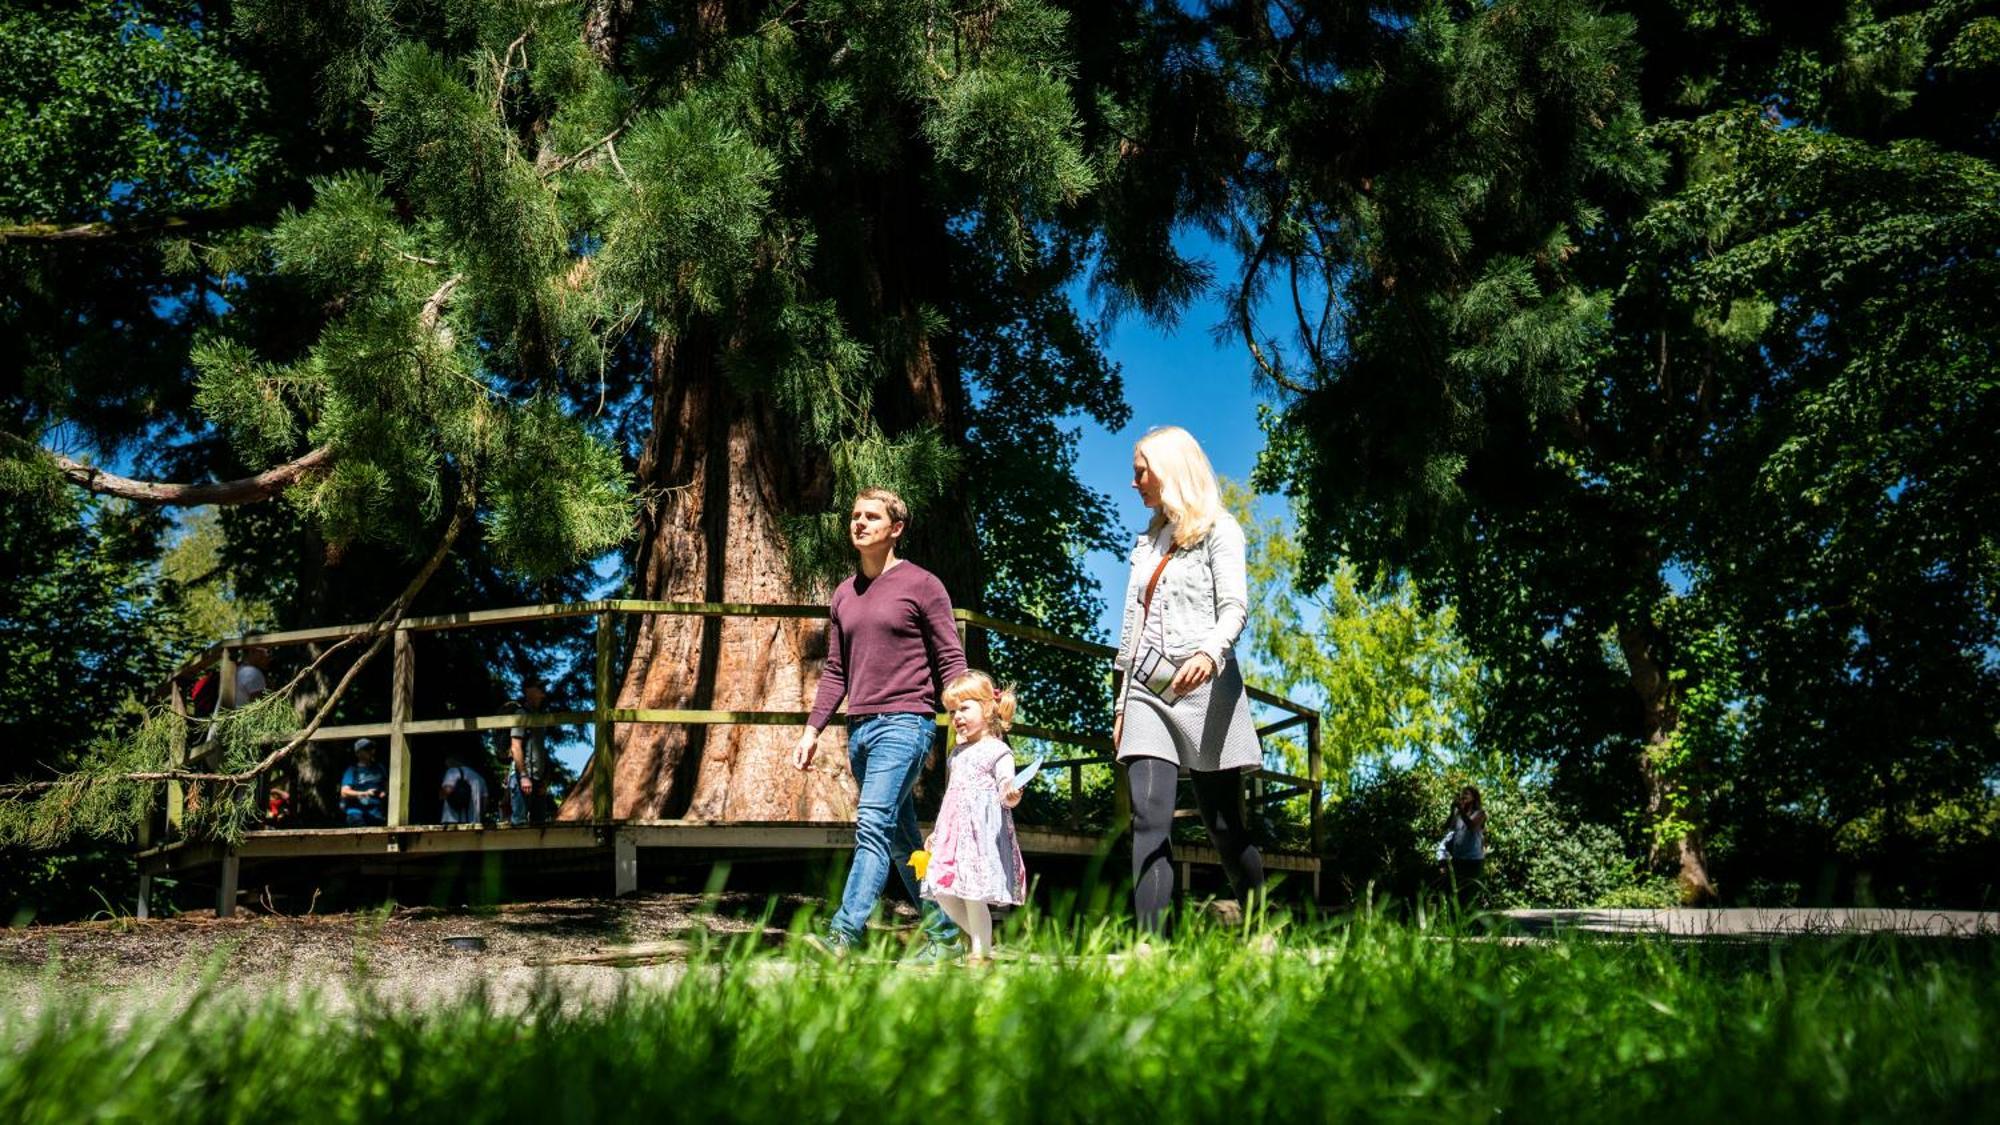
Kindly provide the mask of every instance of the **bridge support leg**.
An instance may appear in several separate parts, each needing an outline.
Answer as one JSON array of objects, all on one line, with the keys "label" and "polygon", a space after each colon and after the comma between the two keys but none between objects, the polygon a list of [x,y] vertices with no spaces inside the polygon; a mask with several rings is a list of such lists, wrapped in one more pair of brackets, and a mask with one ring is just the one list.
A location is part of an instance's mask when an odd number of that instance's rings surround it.
[{"label": "bridge support leg", "polygon": [[233,916],[236,906],[240,868],[240,857],[233,851],[228,851],[220,861],[216,905],[216,913],[218,917],[227,918]]},{"label": "bridge support leg", "polygon": [[143,873],[139,875],[136,908],[136,917],[140,920],[147,920],[150,916],[150,900],[153,878],[151,874]]},{"label": "bridge support leg", "polygon": [[638,883],[638,861],[636,838],[623,830],[614,832],[613,840],[614,862],[614,895],[619,898],[636,892]]}]

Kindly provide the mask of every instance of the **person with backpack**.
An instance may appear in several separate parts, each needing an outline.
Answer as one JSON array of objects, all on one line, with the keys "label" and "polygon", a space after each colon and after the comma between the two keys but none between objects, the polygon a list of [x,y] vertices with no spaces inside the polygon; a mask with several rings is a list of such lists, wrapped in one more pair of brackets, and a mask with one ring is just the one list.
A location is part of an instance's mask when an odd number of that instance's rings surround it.
[{"label": "person with backpack", "polygon": [[483,775],[456,755],[447,755],[440,785],[441,811],[440,822],[444,824],[481,824],[485,812],[487,801],[487,784]]}]

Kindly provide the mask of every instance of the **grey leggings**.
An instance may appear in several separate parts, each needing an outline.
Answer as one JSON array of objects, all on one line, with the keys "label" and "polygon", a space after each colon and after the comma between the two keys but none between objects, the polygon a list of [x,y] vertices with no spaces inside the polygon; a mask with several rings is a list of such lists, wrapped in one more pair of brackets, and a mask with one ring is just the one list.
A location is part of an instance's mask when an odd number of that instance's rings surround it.
[{"label": "grey leggings", "polygon": [[[1170,839],[1179,770],[1177,764],[1154,758],[1133,758],[1125,762],[1132,799],[1134,911],[1141,930],[1160,931],[1175,888]],[[1192,772],[1197,809],[1238,899],[1247,908],[1265,880],[1260,854],[1252,842],[1246,818],[1240,777],[1237,771]]]}]

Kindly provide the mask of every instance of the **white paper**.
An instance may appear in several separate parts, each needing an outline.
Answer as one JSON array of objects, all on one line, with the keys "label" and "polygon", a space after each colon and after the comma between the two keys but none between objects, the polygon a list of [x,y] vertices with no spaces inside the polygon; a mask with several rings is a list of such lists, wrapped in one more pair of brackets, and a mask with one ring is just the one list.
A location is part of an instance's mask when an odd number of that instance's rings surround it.
[{"label": "white paper", "polygon": [[1045,759],[1039,757],[1022,771],[1015,774],[1012,783],[1012,789],[1016,791],[1025,791],[1026,786],[1033,780],[1041,768]]}]

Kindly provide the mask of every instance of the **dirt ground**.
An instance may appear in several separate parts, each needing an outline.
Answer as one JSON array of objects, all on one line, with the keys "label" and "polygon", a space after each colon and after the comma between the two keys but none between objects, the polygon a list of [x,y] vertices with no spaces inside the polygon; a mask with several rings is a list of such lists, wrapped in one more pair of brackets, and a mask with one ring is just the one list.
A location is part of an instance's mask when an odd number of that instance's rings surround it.
[{"label": "dirt ground", "polygon": [[[484,989],[492,1003],[507,1009],[522,1005],[551,983],[572,1003],[604,1002],[624,988],[671,983],[682,973],[690,948],[703,941],[732,940],[762,930],[760,941],[783,943],[791,916],[809,900],[799,897],[657,893],[619,899],[567,899],[452,911],[421,907],[344,914],[293,916],[242,913],[230,920],[194,914],[142,922],[130,919],[0,930],[0,1007],[31,1016],[52,1004],[99,1003],[120,1011],[180,1006],[210,977],[222,992],[246,997],[312,995],[337,1010],[350,1006],[364,991],[397,1006],[432,1006]],[[908,927],[915,916],[892,920]]]}]

